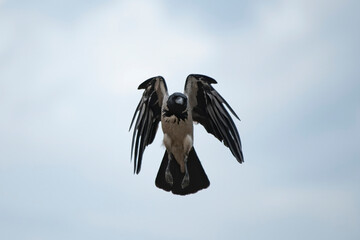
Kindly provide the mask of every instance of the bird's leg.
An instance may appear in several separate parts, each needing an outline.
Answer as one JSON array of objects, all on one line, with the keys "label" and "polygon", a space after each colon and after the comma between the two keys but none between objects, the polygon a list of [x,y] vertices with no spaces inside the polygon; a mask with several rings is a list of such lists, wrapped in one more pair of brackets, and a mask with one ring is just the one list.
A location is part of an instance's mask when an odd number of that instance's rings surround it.
[{"label": "bird's leg", "polygon": [[186,154],[184,160],[185,170],[185,174],[181,185],[182,189],[186,188],[189,184],[190,183],[190,179],[188,170],[187,166],[188,154]]},{"label": "bird's leg", "polygon": [[173,179],[172,175],[170,171],[170,166],[172,158],[172,154],[168,151],[167,150],[168,154],[168,161],[167,166],[165,172],[165,178],[166,182],[172,186],[173,184]]}]

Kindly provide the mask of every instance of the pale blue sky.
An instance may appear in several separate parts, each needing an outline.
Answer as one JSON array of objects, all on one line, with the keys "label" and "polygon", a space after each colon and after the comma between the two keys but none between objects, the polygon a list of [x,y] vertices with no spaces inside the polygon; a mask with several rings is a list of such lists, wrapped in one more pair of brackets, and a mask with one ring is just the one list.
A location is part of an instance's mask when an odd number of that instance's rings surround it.
[{"label": "pale blue sky", "polygon": [[[0,239],[209,239],[360,239],[360,233],[360,56],[359,1],[191,1],[147,1],[143,0],[109,1],[0,1]],[[150,147],[146,149],[141,174],[134,175],[130,155],[131,134],[128,129],[135,108],[142,94],[136,87],[144,80],[155,75],[164,75],[170,91],[182,91],[186,76],[191,73],[202,73],[213,77],[219,82],[215,87],[227,100],[242,120],[236,122],[242,139],[245,163],[240,165],[226,148],[200,126],[195,126],[195,147],[211,182],[210,187],[194,195],[179,197],[155,188],[154,181],[164,151],[161,132]]]}]

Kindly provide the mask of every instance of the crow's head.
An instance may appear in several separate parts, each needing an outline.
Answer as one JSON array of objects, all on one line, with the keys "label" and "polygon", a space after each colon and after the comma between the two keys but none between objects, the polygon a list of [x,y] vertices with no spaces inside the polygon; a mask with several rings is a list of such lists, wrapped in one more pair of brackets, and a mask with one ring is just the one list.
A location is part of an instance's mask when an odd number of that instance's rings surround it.
[{"label": "crow's head", "polygon": [[167,106],[169,110],[168,111],[166,115],[174,115],[179,118],[185,120],[183,119],[187,117],[187,111],[186,113],[187,105],[187,98],[184,94],[180,93],[177,92],[169,96],[168,100],[167,101]]}]

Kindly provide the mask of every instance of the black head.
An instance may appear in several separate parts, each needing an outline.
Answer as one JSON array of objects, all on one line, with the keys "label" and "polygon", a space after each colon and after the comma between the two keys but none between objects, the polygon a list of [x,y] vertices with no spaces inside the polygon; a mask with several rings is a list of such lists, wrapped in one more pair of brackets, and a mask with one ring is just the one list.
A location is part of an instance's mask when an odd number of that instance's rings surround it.
[{"label": "black head", "polygon": [[187,111],[186,113],[187,105],[187,98],[184,94],[180,93],[177,92],[170,95],[167,101],[167,104],[169,111],[165,114],[169,116],[174,115],[179,118],[184,120],[187,116]]}]

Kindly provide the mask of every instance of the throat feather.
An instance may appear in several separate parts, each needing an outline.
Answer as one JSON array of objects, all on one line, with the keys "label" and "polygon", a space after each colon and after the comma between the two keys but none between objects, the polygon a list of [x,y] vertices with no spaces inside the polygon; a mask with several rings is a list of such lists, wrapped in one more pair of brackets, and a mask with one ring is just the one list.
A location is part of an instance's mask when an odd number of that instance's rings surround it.
[{"label": "throat feather", "polygon": [[184,112],[180,113],[174,113],[168,110],[164,109],[163,112],[163,116],[169,119],[169,122],[172,117],[175,117],[175,122],[177,122],[179,124],[181,120],[184,121],[187,119],[188,115],[187,111],[185,110]]}]

